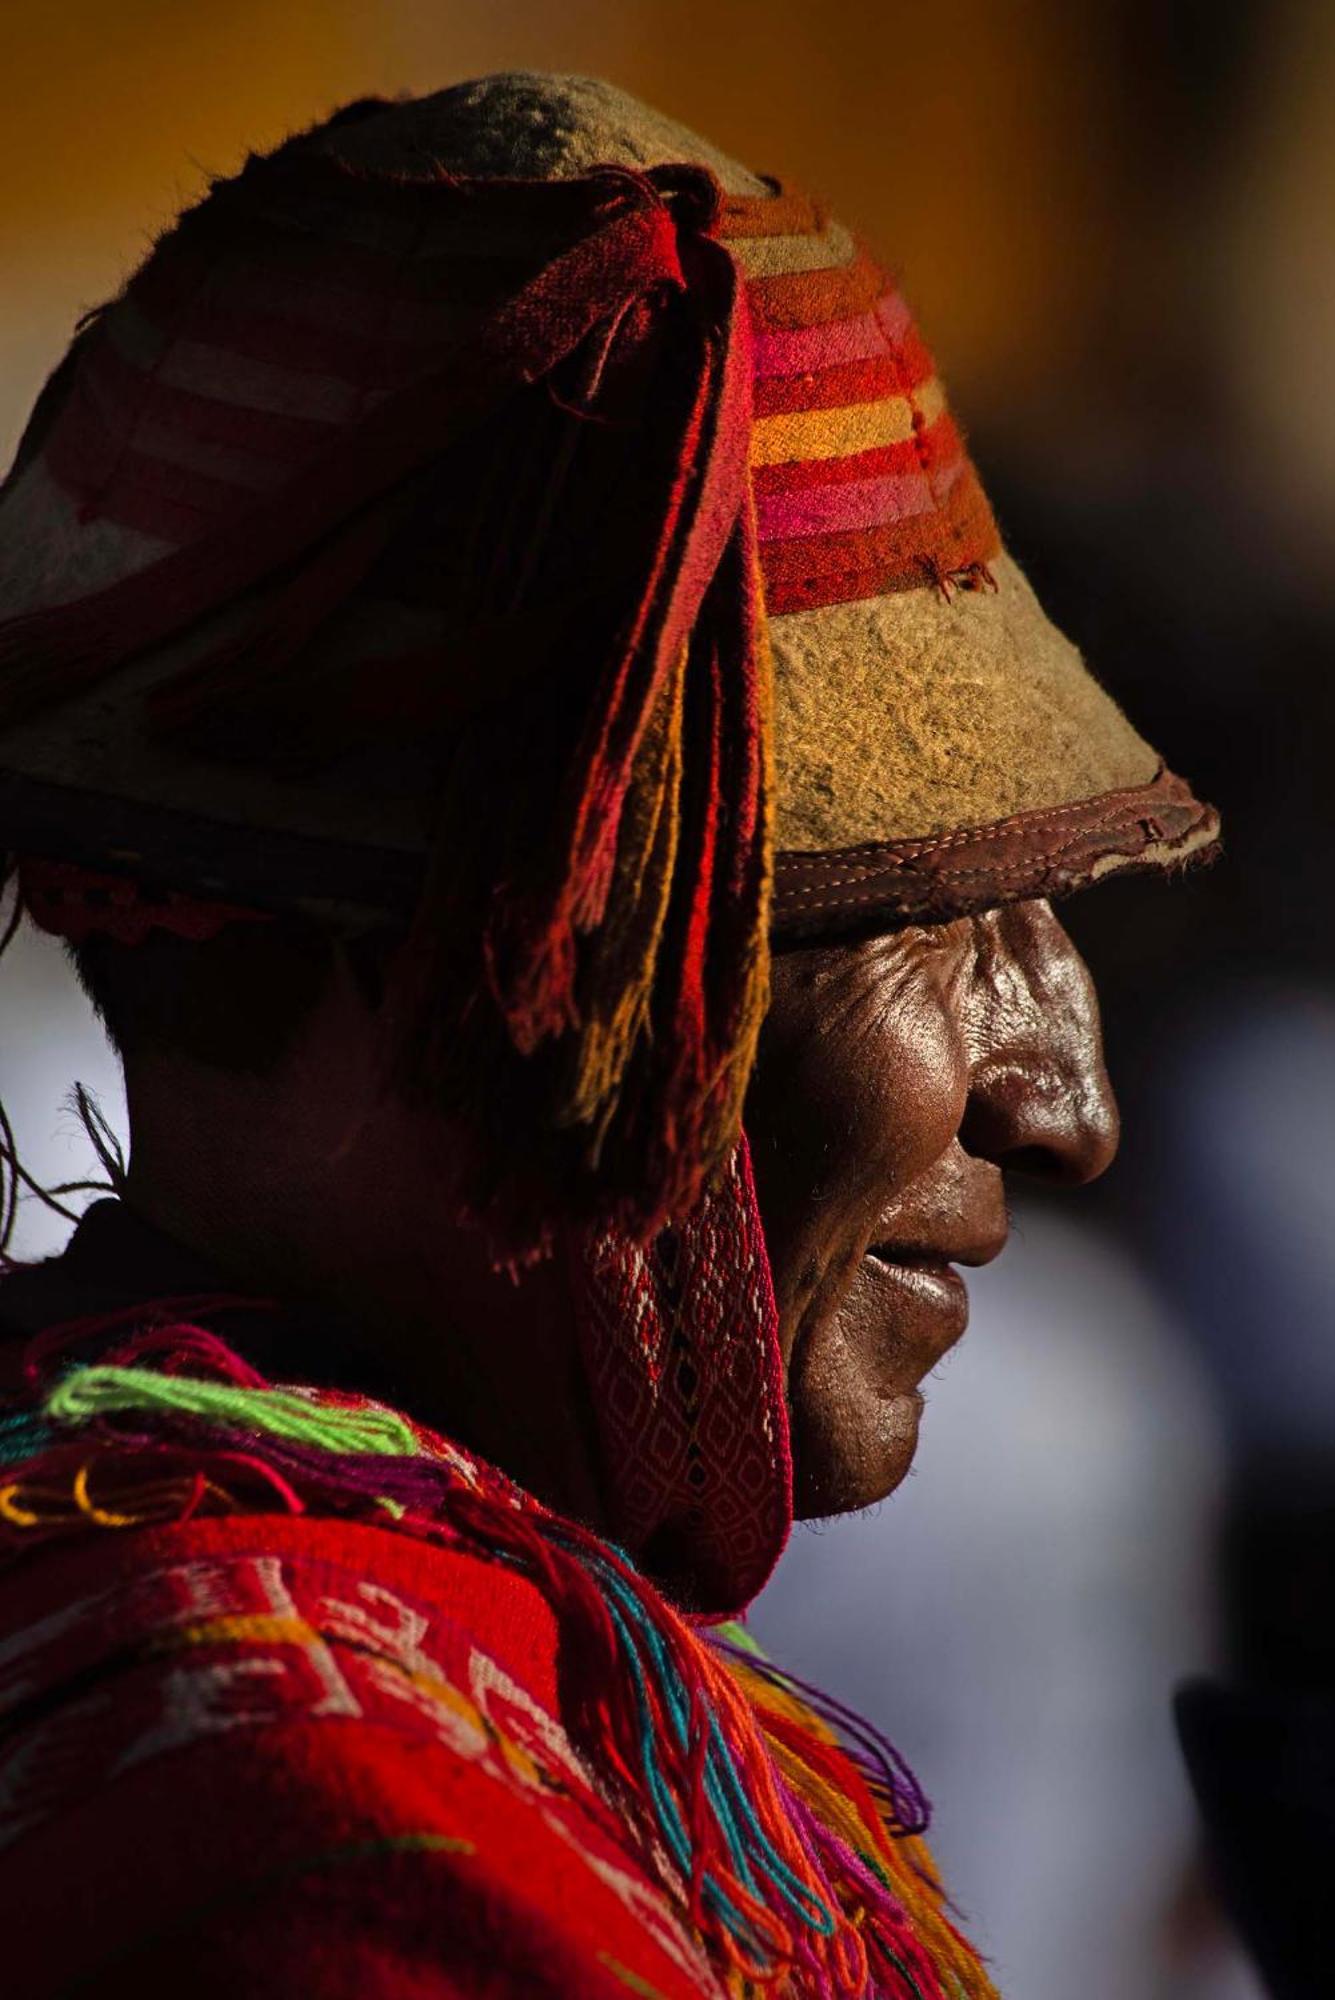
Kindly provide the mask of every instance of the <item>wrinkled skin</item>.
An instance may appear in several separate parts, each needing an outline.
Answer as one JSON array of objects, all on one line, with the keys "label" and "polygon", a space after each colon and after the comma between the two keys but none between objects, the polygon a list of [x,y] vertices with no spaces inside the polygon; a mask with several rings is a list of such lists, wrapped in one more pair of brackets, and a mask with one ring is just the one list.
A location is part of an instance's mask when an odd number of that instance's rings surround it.
[{"label": "wrinkled skin", "polygon": [[[1018,1167],[1075,1183],[1099,1174],[1116,1148],[1117,1117],[1103,1068],[1096,1006],[1085,966],[1046,903],[1029,902],[975,919],[776,957],[771,1008],[746,1114],[779,1302],[792,1412],[799,1511],[814,1515],[869,1504],[904,1477],[916,1442],[921,1380],[963,1331],[968,1302],[952,1264],[985,1262],[1005,1239],[1002,1167]],[[343,962],[290,1055],[274,1072],[241,1077],[162,1051],[141,1051],[126,1063],[132,1146],[127,1200],[150,1222],[209,1257],[238,1289],[268,1291],[314,1304],[365,1362],[364,1385],[407,1405],[495,1461],[551,1504],[597,1525],[603,1520],[598,1451],[563,1260],[539,1262],[516,1283],[492,1270],[481,1234],[448,1221],[454,1141],[445,1122],[384,1092],[380,1019]]]},{"label": "wrinkled skin", "polygon": [[1008,1231],[1002,1173],[1014,1169],[1071,1185],[1090,1181],[1105,1169],[1117,1148],[1118,1119],[1103,1060],[1097,1005],[1087,969],[1048,903],[1031,901],[950,924],[909,928],[859,943],[791,951],[775,958],[772,1001],[746,1115],[778,1299],[792,1419],[797,1512],[810,1517],[867,1505],[888,1493],[907,1472],[917,1442],[922,1380],[965,1330],[969,1299],[954,1265],[979,1265],[999,1253]]}]

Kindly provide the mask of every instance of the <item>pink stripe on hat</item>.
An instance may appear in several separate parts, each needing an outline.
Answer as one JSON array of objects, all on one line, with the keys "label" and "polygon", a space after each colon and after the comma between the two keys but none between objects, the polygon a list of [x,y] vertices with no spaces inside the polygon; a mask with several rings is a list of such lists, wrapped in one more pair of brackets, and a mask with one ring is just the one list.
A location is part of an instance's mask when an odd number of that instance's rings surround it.
[{"label": "pink stripe on hat", "polygon": [[753,337],[756,377],[762,379],[810,373],[822,369],[879,357],[895,350],[914,329],[909,310],[898,293],[889,291],[872,311],[849,318],[794,330],[767,331],[757,328]]},{"label": "pink stripe on hat", "polygon": [[757,497],[758,530],[762,542],[782,541],[806,535],[836,533],[886,526],[909,517],[929,512],[949,491],[966,468],[963,459],[933,484],[922,471],[873,479],[810,487],[795,491]]}]

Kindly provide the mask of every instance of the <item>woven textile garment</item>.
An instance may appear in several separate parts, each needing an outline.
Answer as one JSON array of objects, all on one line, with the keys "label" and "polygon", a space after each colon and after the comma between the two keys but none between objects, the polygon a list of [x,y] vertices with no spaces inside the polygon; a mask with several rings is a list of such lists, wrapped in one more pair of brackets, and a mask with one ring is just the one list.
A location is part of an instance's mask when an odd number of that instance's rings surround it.
[{"label": "woven textile garment", "polygon": [[[86,1217],[65,1257],[0,1284],[0,1563],[7,1617],[0,1652],[0,1839],[8,1906],[26,1912],[7,1942],[7,1973],[24,1994],[156,1992],[183,1978],[204,1994],[458,2000],[477,1995],[885,1994],[888,2000],[986,2000],[988,1981],[952,1923],[921,1835],[922,1797],[891,1753],[852,1755],[789,1686],[724,1656],[589,1532],[547,1514],[493,1469],[380,1402],[325,1386],[343,1367],[335,1331],[217,1291],[113,1305],[136,1287],[198,1284],[208,1271],[108,1202]],[[304,1387],[274,1384],[229,1341],[316,1373]],[[86,1922],[67,1923],[71,1868]]]}]

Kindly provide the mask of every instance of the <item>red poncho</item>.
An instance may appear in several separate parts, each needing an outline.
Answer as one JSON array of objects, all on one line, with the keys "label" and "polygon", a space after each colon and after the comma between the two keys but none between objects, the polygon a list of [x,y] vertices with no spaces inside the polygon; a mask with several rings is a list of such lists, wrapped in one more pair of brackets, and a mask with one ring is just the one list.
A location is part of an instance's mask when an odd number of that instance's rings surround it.
[{"label": "red poncho", "polygon": [[[325,1387],[278,1388],[217,1336],[246,1326],[250,1351],[306,1361],[300,1328],[218,1295],[137,1307],[123,1296],[133,1272],[94,1268],[89,1241],[116,1249],[116,1206],[104,1203],[59,1262],[0,1287],[6,1394],[0,1402],[0,1833],[8,1990],[34,2000],[78,1991],[278,1996],[694,1996],[738,1992],[967,2000],[992,1989],[952,1925],[921,1839],[921,1797],[901,1773],[854,1759],[790,1688],[729,1660],[604,1542],[547,1512],[478,1460],[382,1404]],[[327,1343],[323,1374],[342,1363]]]},{"label": "red poncho", "polygon": [[9,1991],[42,2000],[85,1980],[93,1991],[263,1996],[411,2000],[490,1995],[690,1996],[719,1991],[699,1942],[645,1871],[558,1720],[556,1618],[532,1582],[479,1558],[349,1522],[245,1517],[202,1521],[80,1543],[10,1579],[0,1657],[0,1710],[22,1753],[7,1762],[0,1797],[0,1850],[8,1850],[4,1897],[15,1923],[6,1942]]}]

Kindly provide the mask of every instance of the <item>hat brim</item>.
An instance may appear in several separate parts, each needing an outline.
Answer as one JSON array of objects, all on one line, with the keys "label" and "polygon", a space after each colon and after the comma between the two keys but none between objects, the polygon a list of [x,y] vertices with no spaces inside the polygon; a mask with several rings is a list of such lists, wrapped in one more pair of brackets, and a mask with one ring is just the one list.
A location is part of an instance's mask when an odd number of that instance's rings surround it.
[{"label": "hat brim", "polygon": [[776,863],[771,925],[776,940],[791,942],[873,931],[908,922],[941,922],[1013,901],[1064,896],[1116,872],[1174,869],[1211,858],[1219,844],[1218,812],[1197,800],[1183,780],[1162,767],[1148,784],[1110,792],[1074,805],[1032,811],[989,824],[913,840],[872,842],[844,850],[779,852]]}]

